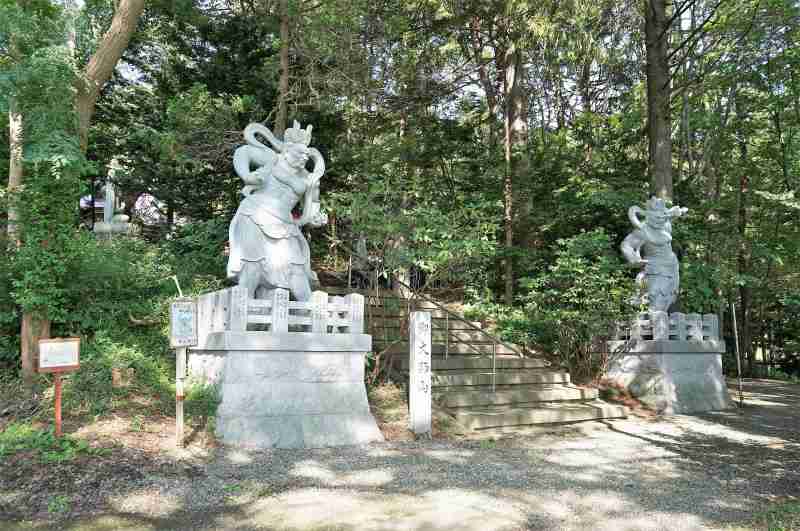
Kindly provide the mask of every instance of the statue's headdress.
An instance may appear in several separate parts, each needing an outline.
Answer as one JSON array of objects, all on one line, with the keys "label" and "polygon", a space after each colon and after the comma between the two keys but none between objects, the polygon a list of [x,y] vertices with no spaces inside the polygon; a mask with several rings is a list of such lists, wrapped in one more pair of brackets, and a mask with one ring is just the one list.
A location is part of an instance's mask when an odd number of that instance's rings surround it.
[{"label": "statue's headdress", "polygon": [[295,120],[292,127],[287,129],[284,134],[284,142],[300,144],[307,146],[311,143],[312,129],[312,125],[308,125],[306,129],[302,129],[299,122]]}]

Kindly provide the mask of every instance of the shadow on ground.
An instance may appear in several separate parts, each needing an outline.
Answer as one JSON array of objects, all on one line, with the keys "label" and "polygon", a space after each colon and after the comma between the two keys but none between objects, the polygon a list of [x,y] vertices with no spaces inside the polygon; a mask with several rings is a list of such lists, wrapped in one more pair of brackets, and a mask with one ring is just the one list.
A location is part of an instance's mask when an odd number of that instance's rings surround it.
[{"label": "shadow on ground", "polygon": [[[756,379],[745,383],[745,408],[693,417],[681,416],[652,420],[634,419],[523,434],[498,440],[388,443],[356,448],[251,452],[223,447],[204,459],[158,458],[120,448],[116,461],[76,462],[65,473],[25,479],[26,470],[0,465],[0,488],[14,484],[19,492],[5,490],[0,508],[6,519],[0,527],[27,529],[154,529],[419,530],[560,529],[625,530],[749,528],[747,522],[770,501],[800,494],[800,386]],[[68,508],[59,514],[46,510],[59,495],[68,499]],[[34,516],[40,520],[19,521]],[[85,516],[100,511],[102,516]]]}]

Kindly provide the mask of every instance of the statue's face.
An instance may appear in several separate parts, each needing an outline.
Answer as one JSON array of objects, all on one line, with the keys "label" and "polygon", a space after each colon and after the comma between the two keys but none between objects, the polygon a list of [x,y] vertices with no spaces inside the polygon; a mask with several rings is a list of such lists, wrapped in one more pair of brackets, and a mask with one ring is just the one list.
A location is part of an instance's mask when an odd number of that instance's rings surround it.
[{"label": "statue's face", "polygon": [[286,151],[286,158],[289,165],[296,169],[304,169],[309,157],[309,149],[301,144],[291,144]]},{"label": "statue's face", "polygon": [[646,221],[647,225],[657,230],[671,229],[671,225],[669,222],[669,218],[667,215],[666,211],[647,211]]}]

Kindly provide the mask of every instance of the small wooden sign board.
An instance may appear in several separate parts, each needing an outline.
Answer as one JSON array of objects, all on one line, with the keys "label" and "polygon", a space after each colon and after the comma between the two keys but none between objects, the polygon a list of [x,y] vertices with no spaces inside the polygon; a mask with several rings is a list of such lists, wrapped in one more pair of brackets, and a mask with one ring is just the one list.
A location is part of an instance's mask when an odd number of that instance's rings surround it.
[{"label": "small wooden sign board", "polygon": [[39,355],[38,372],[43,373],[56,373],[74,371],[80,368],[79,358],[80,346],[80,338],[74,337],[69,338],[63,338],[43,339],[39,340]]},{"label": "small wooden sign board", "polygon": [[196,301],[190,298],[180,298],[172,302],[170,308],[170,346],[176,349],[176,442],[179,447],[183,446],[184,422],[183,408],[184,392],[184,380],[186,376],[186,361],[187,347],[198,345],[198,311]]},{"label": "small wooden sign board", "polygon": [[198,344],[198,323],[197,306],[194,299],[184,298],[172,302],[170,308],[170,346],[173,348],[194,346]]},{"label": "small wooden sign board", "polygon": [[38,373],[54,373],[55,396],[54,400],[55,416],[55,435],[60,438],[62,431],[62,396],[61,373],[78,370],[80,366],[79,356],[80,350],[80,338],[74,337],[70,338],[63,338],[43,339],[39,340],[39,354]]}]

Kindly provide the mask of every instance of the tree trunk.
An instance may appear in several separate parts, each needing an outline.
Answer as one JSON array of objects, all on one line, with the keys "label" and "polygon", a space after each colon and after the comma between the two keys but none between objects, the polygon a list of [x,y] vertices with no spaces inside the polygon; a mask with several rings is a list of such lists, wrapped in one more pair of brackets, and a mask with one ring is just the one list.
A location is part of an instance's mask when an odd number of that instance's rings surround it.
[{"label": "tree trunk", "polygon": [[289,13],[288,0],[281,0],[280,5],[280,36],[281,40],[280,55],[280,72],[278,102],[278,108],[275,120],[274,133],[277,138],[282,139],[286,128],[288,116],[289,76]]},{"label": "tree trunk", "polygon": [[[481,19],[478,17],[472,17],[470,25],[470,39],[471,53],[478,68],[479,79],[485,95],[488,113],[488,147],[493,150],[497,145],[498,132],[496,126],[496,118],[500,111],[495,85],[491,78],[482,55],[485,44],[480,35],[481,27]],[[498,54],[498,48],[494,52]]]},{"label": "tree trunk", "polygon": [[649,166],[651,194],[664,199],[672,199],[673,194],[672,173],[672,154],[670,116],[670,75],[668,59],[668,23],[665,0],[646,0],[645,12],[645,22],[647,65],[648,123],[649,157]]},{"label": "tree trunk", "polygon": [[77,93],[76,108],[78,116],[78,131],[81,150],[85,152],[88,146],[88,133],[96,102],[101,90],[111,77],[116,65],[130,41],[144,8],[145,0],[119,0],[110,27],[103,36],[96,51],[85,68],[83,79],[77,82]]},{"label": "tree trunk", "polygon": [[34,377],[36,373],[38,356],[39,352],[38,345],[39,339],[50,338],[50,321],[47,319],[40,319],[31,313],[27,312],[23,314],[21,329],[21,351],[22,373],[24,386],[29,392],[33,390]]},{"label": "tree trunk", "polygon": [[7,231],[9,244],[14,244],[18,249],[21,243],[19,229],[19,210],[14,193],[22,185],[23,173],[23,143],[24,139],[22,115],[18,112],[15,98],[9,98],[9,167],[8,190],[11,197],[7,208],[8,220]]},{"label": "tree trunk", "polygon": [[507,50],[505,56],[505,78],[504,83],[506,107],[505,112],[505,174],[503,187],[504,209],[505,247],[507,254],[504,267],[505,301],[508,305],[513,304],[515,282],[512,252],[514,247],[514,182],[524,171],[524,156],[520,156],[520,151],[525,147],[527,132],[526,107],[523,93],[521,89],[521,79],[523,75],[522,56],[516,43],[512,43]]},{"label": "tree trunk", "polygon": [[[12,195],[22,185],[23,177],[23,150],[24,136],[22,115],[18,111],[15,99],[11,98],[9,104],[9,145],[10,151],[8,191],[12,194],[8,206],[8,243],[13,245],[18,249],[21,245],[21,237],[19,227],[20,213],[17,198]],[[38,340],[43,337],[49,337],[50,322],[46,320],[39,320],[30,312],[23,312],[21,330],[21,346],[20,350],[23,384],[27,392],[32,392],[34,379],[36,372],[36,359],[38,355]],[[44,331],[47,335],[40,335],[39,331]]]}]

